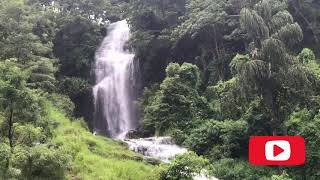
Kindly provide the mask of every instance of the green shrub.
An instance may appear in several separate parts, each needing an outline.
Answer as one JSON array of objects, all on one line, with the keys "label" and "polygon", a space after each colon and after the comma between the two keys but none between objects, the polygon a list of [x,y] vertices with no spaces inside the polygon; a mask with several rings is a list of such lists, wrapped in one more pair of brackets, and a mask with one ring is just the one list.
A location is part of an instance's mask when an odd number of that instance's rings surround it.
[{"label": "green shrub", "polygon": [[9,161],[11,152],[10,151],[10,147],[9,145],[4,143],[0,143],[0,179],[4,177],[7,173],[9,164],[8,165]]},{"label": "green shrub", "polygon": [[59,94],[50,94],[48,97],[48,98],[53,104],[56,108],[58,108],[66,114],[66,115],[71,116],[73,115],[75,107],[74,103],[72,102],[68,96]]},{"label": "green shrub", "polygon": [[197,153],[202,155],[206,155],[213,160],[225,157],[230,157],[234,154],[239,156],[241,149],[246,149],[245,144],[240,143],[245,141],[247,138],[247,123],[244,121],[235,121],[229,120],[223,121],[209,120],[204,123],[197,128],[193,129],[184,144],[191,150],[195,151]]},{"label": "green shrub", "polygon": [[277,173],[276,168],[266,167],[251,166],[246,160],[222,159],[220,160],[215,162],[214,161],[211,171],[210,171],[213,176],[219,179],[224,180],[234,179],[235,180],[256,180],[269,179],[272,175]]},{"label": "green shrub", "polygon": [[182,155],[179,155],[172,161],[167,170],[165,174],[162,178],[164,180],[192,180],[194,176],[205,172],[208,167],[209,163],[210,162],[206,159],[202,157],[197,155],[193,152],[192,152],[187,153]]},{"label": "green shrub", "polygon": [[284,173],[280,175],[274,175],[270,178],[273,180],[294,180],[292,179],[291,179],[287,173],[286,172],[282,172]]},{"label": "green shrub", "polygon": [[307,48],[304,48],[298,56],[299,61],[304,64],[309,64],[307,63],[315,62],[316,58],[314,53],[311,49]]}]

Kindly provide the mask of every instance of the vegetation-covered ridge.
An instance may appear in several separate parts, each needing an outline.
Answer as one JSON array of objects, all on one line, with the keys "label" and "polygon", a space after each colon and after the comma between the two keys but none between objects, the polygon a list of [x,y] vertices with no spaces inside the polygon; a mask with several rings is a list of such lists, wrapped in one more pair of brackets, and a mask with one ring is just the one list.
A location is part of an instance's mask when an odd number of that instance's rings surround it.
[{"label": "vegetation-covered ridge", "polygon": [[95,136],[87,130],[87,125],[82,120],[71,120],[62,113],[56,108],[51,106],[49,112],[50,119],[57,123],[56,129],[54,129],[53,138],[50,142],[54,145],[59,147],[65,150],[67,154],[71,156],[70,166],[68,168],[67,179],[79,179],[94,180],[98,179],[103,180],[119,180],[125,180],[130,179],[134,180],[147,179],[155,179],[159,168],[148,163],[148,159],[146,159],[140,155],[136,154],[129,150],[125,144],[100,136]]}]

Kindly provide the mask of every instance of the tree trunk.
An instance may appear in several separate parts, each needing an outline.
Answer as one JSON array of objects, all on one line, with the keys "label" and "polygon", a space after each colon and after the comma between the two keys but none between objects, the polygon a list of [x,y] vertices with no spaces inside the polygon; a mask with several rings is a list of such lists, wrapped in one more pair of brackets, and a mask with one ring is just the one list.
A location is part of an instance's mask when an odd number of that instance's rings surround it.
[{"label": "tree trunk", "polygon": [[267,106],[270,111],[271,120],[270,122],[270,126],[272,131],[272,135],[275,136],[277,135],[277,129],[278,129],[280,125],[280,121],[278,115],[278,111],[277,107],[276,102],[274,91],[274,85],[272,79],[272,78],[268,80],[265,87],[264,86],[263,98]]},{"label": "tree trunk", "polygon": [[10,112],[8,120],[9,127],[8,130],[8,137],[11,150],[12,152],[13,148],[13,112],[14,114],[13,108],[10,108]]}]

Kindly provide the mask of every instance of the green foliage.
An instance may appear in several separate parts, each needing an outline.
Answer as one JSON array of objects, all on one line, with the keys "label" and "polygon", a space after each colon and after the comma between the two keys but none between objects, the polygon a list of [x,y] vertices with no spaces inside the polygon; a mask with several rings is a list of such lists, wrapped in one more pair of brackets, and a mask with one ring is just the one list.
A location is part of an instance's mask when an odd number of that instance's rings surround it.
[{"label": "green foliage", "polygon": [[212,164],[212,168],[211,173],[216,177],[220,179],[240,179],[247,180],[266,179],[264,180],[270,179],[271,176],[277,172],[276,169],[269,167],[263,167],[253,166],[251,165],[247,162],[243,160],[226,159],[222,159],[218,161],[216,161]]},{"label": "green foliage", "polygon": [[189,149],[194,151],[198,154],[205,155],[212,160],[230,157],[232,156],[236,156],[240,155],[242,150],[247,148],[243,146],[242,142],[245,142],[247,139],[247,123],[243,121],[235,121],[227,120],[222,122],[220,121],[210,120],[205,123],[191,131],[190,136],[186,139],[185,144]]},{"label": "green foliage", "polygon": [[37,146],[27,149],[24,147],[20,147],[18,146],[13,153],[12,162],[13,166],[21,170],[20,179],[24,177],[28,179],[43,179],[43,178],[55,180],[56,179],[63,179],[65,175],[65,172],[68,166],[71,159],[70,155],[67,154],[64,150],[51,148],[44,146]]},{"label": "green foliage", "polygon": [[50,94],[48,98],[52,104],[56,107],[57,107],[63,111],[66,115],[71,117],[72,116],[74,112],[75,106],[68,96],[59,94]]},{"label": "green foliage", "polygon": [[166,180],[192,180],[195,175],[200,174],[206,172],[206,170],[209,165],[209,161],[200,156],[199,156],[192,152],[187,153],[182,155],[178,155],[169,166],[166,172],[164,177],[161,179]]},{"label": "green foliage", "polygon": [[319,112],[315,112],[312,110],[303,109],[295,112],[291,115],[289,119],[285,123],[285,125],[288,130],[288,135],[301,136],[305,138],[306,146],[306,162],[305,166],[292,169],[288,168],[287,171],[290,176],[294,178],[299,178],[306,177],[309,179],[316,179],[320,177],[320,175],[317,170],[316,164],[320,159],[318,145],[320,143],[317,137],[319,133],[320,119]]},{"label": "green foliage", "polygon": [[94,20],[95,21],[108,20],[112,20],[115,18],[117,19],[122,17],[123,12],[119,11],[122,9],[114,5],[115,2],[119,3],[119,7],[121,5],[121,1],[117,2],[118,1],[102,0],[92,0],[94,1],[82,0],[75,1],[69,0],[59,0],[53,1],[56,3],[52,3],[52,1],[44,0],[28,0],[29,3],[38,6],[39,8],[44,6],[49,10],[55,10],[54,13],[56,13],[60,15],[61,16],[75,16],[80,15],[88,19]]},{"label": "green foliage", "polygon": [[[257,3],[254,9],[248,9],[244,8],[241,12],[241,26],[248,34],[252,43],[250,58],[243,64],[241,69],[238,73],[240,84],[244,90],[246,96],[252,96],[252,93],[262,97],[263,102],[271,116],[271,127],[273,134],[277,134],[277,130],[279,130],[283,121],[297,103],[286,101],[286,94],[296,93],[287,89],[294,89],[298,91],[303,91],[304,95],[310,96],[315,92],[309,91],[310,87],[308,84],[315,85],[314,77],[309,69],[303,67],[302,63],[298,63],[292,55],[297,44],[301,42],[303,38],[303,34],[299,25],[293,22],[287,10],[287,1],[262,0]],[[283,25],[279,29],[275,28],[280,21]],[[235,60],[239,59],[238,56]]]},{"label": "green foliage", "polygon": [[180,69],[180,65],[177,63],[171,63],[168,67],[167,65],[166,72],[166,76],[169,77],[174,77]]},{"label": "green foliage", "polygon": [[170,54],[172,50],[172,43],[170,40],[170,35],[171,29],[175,27],[180,22],[180,18],[185,12],[185,8],[186,0],[169,0],[165,1],[157,0],[153,1],[138,0],[134,1],[130,1],[128,11],[128,16],[127,16],[131,26],[132,35],[130,43],[135,51],[136,57],[138,59],[142,77],[143,77],[142,82],[144,86],[150,87],[154,83],[159,83],[165,78],[165,70],[169,62],[174,61]]},{"label": "green foliage", "polygon": [[151,104],[151,103],[156,101],[159,94],[159,85],[155,84],[150,88],[145,88],[143,92],[143,98],[141,98],[139,102],[139,106],[141,110],[144,114],[143,115],[144,118],[143,123],[143,130],[146,131],[147,136],[153,135],[155,133],[156,129],[154,122],[154,118],[152,118],[151,114],[148,113],[151,113],[154,109],[155,111],[156,106],[152,107]]},{"label": "green foliage", "polygon": [[96,48],[99,44],[102,38],[99,26],[98,24],[80,16],[76,16],[63,20],[59,31],[58,31],[54,40],[54,45],[53,49],[54,55],[58,58],[61,65],[59,69],[59,73],[60,75],[77,77],[87,79],[89,79],[90,72],[92,63],[94,59],[94,55]]},{"label": "green foliage", "polygon": [[294,18],[299,24],[304,25],[300,27],[303,29],[304,37],[304,46],[307,47],[311,48],[315,53],[315,54],[319,55],[320,50],[319,52],[320,28],[320,22],[319,24],[320,13],[318,10],[320,7],[319,1],[315,0],[302,1],[296,0],[290,0],[289,2],[291,13],[294,17]]},{"label": "green foliage", "polygon": [[196,64],[204,74],[204,84],[213,84],[218,81],[227,79],[229,74],[228,68],[226,68],[235,52],[232,51],[235,49],[244,50],[244,45],[241,41],[243,35],[238,27],[238,21],[233,14],[238,13],[240,7],[238,2],[234,1],[214,0],[195,0],[187,1],[183,0],[175,1],[150,1],[141,0],[137,1],[132,1],[130,5],[132,13],[129,14],[130,23],[132,27],[133,34],[131,39],[132,44],[141,67],[141,72],[143,76],[143,84],[149,87],[154,83],[160,83],[165,77],[165,69],[170,62],[178,62],[181,64],[185,62]]},{"label": "green foliage", "polygon": [[292,48],[303,40],[303,33],[301,27],[296,23],[292,24],[288,24],[285,26],[283,26],[279,31],[278,29],[277,33],[273,36],[276,37],[286,44],[286,45],[288,48]]},{"label": "green foliage", "polygon": [[[131,13],[131,20],[133,25],[134,23],[134,28],[153,30],[162,30],[160,28],[169,27],[175,25],[178,21],[180,16],[184,13],[186,0],[175,0],[163,1],[159,0],[151,1],[138,0],[136,1],[131,1],[130,7]],[[160,29],[153,29],[155,28],[159,28]],[[158,21],[158,23],[153,21]],[[156,25],[160,25],[160,27],[158,26]],[[162,27],[161,26],[162,23]]]},{"label": "green foliage", "polygon": [[[315,0],[302,1],[298,0],[163,0],[76,0],[57,0],[53,3],[49,0],[1,0],[0,5],[0,179],[181,179],[191,179],[195,174],[209,172],[221,179],[319,179],[318,164],[319,160],[319,89],[320,67],[315,56],[319,55],[320,23],[319,2]],[[200,155],[204,155],[208,160],[193,153],[189,153],[177,157],[172,164],[159,167],[149,165],[150,161],[130,151],[120,143],[105,138],[91,135],[82,119],[72,119],[74,113],[83,115],[91,111],[88,105],[91,101],[91,72],[96,49],[106,32],[104,26],[119,19],[128,19],[132,33],[129,46],[136,52],[136,65],[139,66],[145,90],[144,95],[140,102],[143,120],[142,129],[144,135],[170,135],[176,139],[178,143],[186,146]],[[270,135],[273,134],[305,136],[307,148],[307,164],[300,167],[281,167],[283,174],[279,175],[278,168],[266,167],[253,167],[241,159],[246,158],[248,137],[252,135]],[[212,170],[202,171],[207,168],[209,161],[213,163]],[[307,47],[298,55],[302,47]]]},{"label": "green foliage", "polygon": [[33,73],[29,68],[25,70],[19,67],[21,66],[13,59],[0,62],[0,85],[1,83],[0,90],[1,104],[0,108],[3,119],[1,122],[1,134],[2,138],[0,140],[4,147],[0,152],[6,152],[8,146],[10,150],[1,163],[1,178],[8,179],[21,179],[25,178],[29,179],[38,178],[60,179],[63,177],[66,170],[67,160],[64,155],[66,154],[53,148],[50,148],[45,144],[49,137],[50,126],[48,124],[45,99],[42,95],[41,90],[34,90],[29,87],[27,81]]},{"label": "green foliage", "polygon": [[292,180],[287,173],[284,172],[282,175],[274,175],[270,178],[273,180]]},{"label": "green foliage", "polygon": [[216,114],[216,118],[221,119],[236,119],[244,112],[246,108],[247,100],[241,96],[242,91],[239,85],[238,86],[239,81],[238,77],[235,77],[227,81],[219,81],[215,86],[211,86],[207,87],[207,89],[205,93],[205,96],[208,100],[211,106]]},{"label": "green foliage", "polygon": [[242,115],[241,119],[242,119],[247,122],[248,126],[248,135],[262,135],[260,136],[267,135],[271,135],[272,131],[270,119],[270,113],[268,113],[268,110],[261,97],[257,97],[249,103],[247,108],[243,114]]},{"label": "green foliage", "polygon": [[171,38],[174,43],[174,53],[180,58],[185,59],[189,59],[192,57],[191,62],[195,64],[200,68],[204,75],[205,83],[213,84],[220,80],[225,80],[228,78],[229,72],[226,66],[230,61],[234,53],[231,49],[243,49],[243,44],[239,43],[234,43],[230,46],[229,42],[237,42],[238,40],[243,38],[239,29],[237,19],[233,18],[235,13],[238,13],[239,9],[237,2],[233,1],[215,0],[193,0],[187,2],[187,10],[185,14],[182,18],[182,22],[172,31]]},{"label": "green foliage", "polygon": [[61,93],[67,95],[72,98],[74,98],[78,96],[78,95],[83,93],[87,91],[90,87],[89,83],[85,80],[80,78],[72,77],[71,78],[67,77],[61,81],[60,84],[60,89]]},{"label": "green foliage", "polygon": [[10,152],[10,146],[5,143],[1,143],[0,146],[0,177],[5,177],[7,173],[8,169],[9,162],[11,150]]},{"label": "green foliage", "polygon": [[13,147],[13,141],[14,131],[13,129],[14,123],[20,122],[19,123],[31,122],[35,124],[40,120],[42,115],[46,115],[43,109],[44,103],[42,97],[38,95],[39,91],[33,90],[27,87],[26,79],[28,79],[29,71],[24,71],[16,65],[15,61],[9,60],[4,62],[0,62],[0,69],[1,71],[0,76],[0,100],[1,104],[0,108],[4,113],[4,117],[6,120],[6,125],[8,129],[7,137],[10,142],[10,146]]},{"label": "green foliage", "polygon": [[200,80],[200,75],[198,67],[194,65],[187,64],[183,64],[180,68],[179,72],[178,73],[180,77],[183,82],[188,83],[187,86],[197,89],[199,87],[201,79]]},{"label": "green foliage", "polygon": [[57,81],[55,78],[55,74],[57,70],[57,69],[53,64],[54,62],[48,59],[43,59],[43,60],[32,63],[29,65],[28,65],[31,72],[30,78],[28,80],[28,86],[34,89],[41,89],[47,92],[49,92],[51,93],[56,91],[57,90],[56,85],[57,87]]},{"label": "green foliage", "polygon": [[263,41],[263,40],[268,38],[269,36],[269,30],[266,24],[263,19],[256,11],[245,8],[241,10],[240,15],[241,18],[240,19],[241,25],[243,29],[246,29],[250,37],[259,41]]},{"label": "green foliage", "polygon": [[288,24],[292,24],[294,21],[292,16],[289,11],[284,10],[279,12],[273,16],[271,22],[271,26],[272,32],[276,32],[280,29],[285,25]]},{"label": "green foliage", "polygon": [[298,56],[299,61],[304,64],[306,64],[314,62],[316,59],[314,52],[310,49],[308,48],[304,48]]},{"label": "green foliage", "polygon": [[6,1],[1,2],[1,6],[0,11],[1,17],[0,22],[1,20],[0,28],[1,26],[0,41],[0,50],[1,52],[0,57],[2,60],[12,58],[16,58],[19,62],[24,63],[31,61],[36,61],[42,58],[42,57],[46,57],[50,53],[52,44],[48,43],[43,43],[38,36],[33,33],[33,27],[36,21],[38,15],[33,7],[25,5],[24,1]]},{"label": "green foliage", "polygon": [[22,125],[18,123],[16,123],[13,125],[14,135],[14,141],[16,145],[23,144],[31,147],[42,140],[43,136],[42,131],[43,131],[41,127],[34,127],[34,126],[30,124]]},{"label": "green foliage", "polygon": [[[201,118],[206,118],[210,112],[210,109],[205,99],[199,96],[197,89],[200,83],[200,77],[198,67],[186,63],[180,66],[177,64],[170,64],[167,69],[167,73],[168,77],[161,84],[159,89],[154,89],[151,94],[148,90],[145,94],[145,99],[142,105],[144,105],[144,126],[150,128],[154,129],[156,134],[162,134],[170,132],[177,132],[175,129],[186,131]],[[185,116],[185,114],[190,114],[189,116]]]},{"label": "green foliage", "polygon": [[237,74],[241,72],[242,69],[244,64],[250,60],[250,56],[249,55],[245,55],[237,54],[233,59],[230,64],[230,68],[233,73],[233,74]]},{"label": "green foliage", "polygon": [[[174,35],[178,35],[178,37],[177,36],[173,36],[173,38],[181,38],[184,36],[189,35],[193,38],[195,38],[201,34],[197,34],[203,29],[208,28],[207,30],[212,30],[215,28],[214,26],[224,22],[221,22],[226,19],[226,12],[224,12],[225,8],[228,4],[223,1],[216,1],[214,5],[211,0],[201,1],[195,0],[193,1],[189,1],[187,5],[187,13],[184,22],[180,25],[173,31]],[[211,27],[206,27],[210,24]]]},{"label": "green foliage", "polygon": [[311,49],[305,48],[304,48],[298,56],[299,57],[297,57],[301,64],[302,62],[306,68],[307,67],[312,73],[314,75],[319,79],[320,77],[320,68],[319,63],[318,63],[314,53]]}]

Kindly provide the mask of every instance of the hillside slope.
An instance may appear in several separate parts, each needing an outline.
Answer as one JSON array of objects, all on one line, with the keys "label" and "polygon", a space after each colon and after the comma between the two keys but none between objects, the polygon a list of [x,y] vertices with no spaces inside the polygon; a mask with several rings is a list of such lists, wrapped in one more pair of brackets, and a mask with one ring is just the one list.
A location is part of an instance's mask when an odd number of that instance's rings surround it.
[{"label": "hillside slope", "polygon": [[126,146],[120,142],[115,141],[104,137],[92,135],[86,128],[85,124],[78,120],[72,121],[57,109],[53,107],[49,111],[49,117],[55,122],[57,122],[57,126],[54,130],[54,137],[52,140],[52,144],[61,146],[71,153],[72,159],[67,179],[100,180],[126,180],[157,179],[156,175],[159,167],[148,164],[142,156],[128,150]]}]

